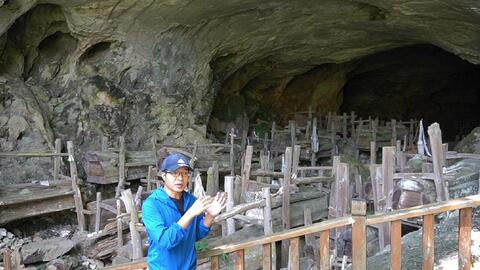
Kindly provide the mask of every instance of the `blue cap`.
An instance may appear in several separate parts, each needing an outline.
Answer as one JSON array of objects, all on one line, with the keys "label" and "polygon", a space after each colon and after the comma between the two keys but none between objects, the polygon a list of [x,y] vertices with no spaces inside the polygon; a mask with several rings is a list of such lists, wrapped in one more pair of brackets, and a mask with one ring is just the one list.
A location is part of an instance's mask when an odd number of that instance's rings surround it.
[{"label": "blue cap", "polygon": [[190,166],[189,162],[190,160],[185,155],[178,153],[172,153],[163,160],[160,171],[163,172],[169,172],[171,173],[175,171],[179,168],[182,167],[186,167],[188,170],[193,171],[193,170]]}]

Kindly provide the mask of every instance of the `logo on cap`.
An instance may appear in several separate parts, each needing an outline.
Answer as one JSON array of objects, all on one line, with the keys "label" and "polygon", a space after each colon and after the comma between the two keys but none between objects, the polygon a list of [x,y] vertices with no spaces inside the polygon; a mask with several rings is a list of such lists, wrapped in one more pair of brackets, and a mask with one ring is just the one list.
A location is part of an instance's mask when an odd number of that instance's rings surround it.
[{"label": "logo on cap", "polygon": [[182,159],[179,159],[177,162],[178,166],[187,166],[186,162]]}]

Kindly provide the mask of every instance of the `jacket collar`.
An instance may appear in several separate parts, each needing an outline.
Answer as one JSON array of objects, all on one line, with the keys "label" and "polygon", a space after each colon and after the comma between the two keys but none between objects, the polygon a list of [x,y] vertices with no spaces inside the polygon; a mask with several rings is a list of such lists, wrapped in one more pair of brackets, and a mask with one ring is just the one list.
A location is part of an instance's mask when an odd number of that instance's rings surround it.
[{"label": "jacket collar", "polygon": [[[154,193],[154,198],[162,202],[163,203],[168,205],[176,209],[176,207],[172,200],[168,195],[164,189],[163,187],[159,187]],[[185,206],[187,210],[193,202],[194,202],[196,198],[191,194],[187,192],[183,191],[182,197],[184,202],[184,206]]]}]

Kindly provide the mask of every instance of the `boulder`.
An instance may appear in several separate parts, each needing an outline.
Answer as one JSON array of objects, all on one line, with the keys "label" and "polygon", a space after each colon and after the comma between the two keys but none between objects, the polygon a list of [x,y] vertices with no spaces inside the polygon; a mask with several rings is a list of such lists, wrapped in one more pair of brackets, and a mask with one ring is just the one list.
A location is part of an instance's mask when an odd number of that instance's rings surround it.
[{"label": "boulder", "polygon": [[74,244],[73,240],[63,239],[59,237],[40,241],[33,242],[22,246],[21,253],[23,260],[23,264],[30,264],[40,262],[47,262],[55,259],[67,253],[73,248]]}]

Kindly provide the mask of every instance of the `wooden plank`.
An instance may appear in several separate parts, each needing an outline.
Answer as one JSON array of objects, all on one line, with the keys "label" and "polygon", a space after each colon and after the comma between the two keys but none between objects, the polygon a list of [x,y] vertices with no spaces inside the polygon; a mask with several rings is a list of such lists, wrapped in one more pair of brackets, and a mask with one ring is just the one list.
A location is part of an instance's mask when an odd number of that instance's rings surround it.
[{"label": "wooden plank", "polygon": [[295,238],[290,239],[289,252],[289,262],[288,269],[291,270],[299,270],[300,268],[300,263],[299,265],[300,260],[299,251],[299,238],[297,237]]},{"label": "wooden plank", "polygon": [[67,141],[67,145],[68,159],[70,166],[70,177],[73,177],[74,175],[78,175],[77,171],[76,162],[74,156],[74,146],[72,141]]},{"label": "wooden plank", "polygon": [[296,144],[296,125],[295,121],[291,120],[289,121],[289,125],[291,140],[291,147],[294,147]]},{"label": "wooden plank", "polygon": [[267,270],[271,270],[272,268],[272,245],[269,243],[262,245],[263,249],[263,256],[262,261],[263,269]]},{"label": "wooden plank", "polygon": [[119,151],[118,158],[119,156],[118,173],[118,177],[119,179],[118,184],[116,189],[116,193],[115,197],[117,198],[121,195],[119,194],[124,190],[125,182],[125,141],[124,136],[120,136],[119,139]]},{"label": "wooden plank", "polygon": [[423,257],[422,270],[433,270],[434,266],[434,214],[423,215],[423,226],[422,239]]},{"label": "wooden plank", "polygon": [[81,194],[77,181],[77,176],[75,173],[72,177],[72,188],[74,193],[73,198],[74,200],[77,217],[78,227],[79,225],[79,231],[83,232],[86,228],[86,224],[84,215],[83,210],[83,203]]},{"label": "wooden plank", "polygon": [[[318,268],[319,264],[320,266],[319,250],[316,243],[314,234],[307,234],[309,235],[305,235],[305,244],[313,249],[313,253],[311,259],[313,259]],[[312,220],[311,209],[309,208],[305,208],[304,211],[304,225],[307,226],[312,225]],[[304,256],[308,256],[311,254],[304,254]]]},{"label": "wooden plank", "polygon": [[132,256],[133,260],[137,260],[143,258],[143,253],[140,234],[136,227],[136,225],[139,221],[134,201],[133,196],[130,189],[122,190],[120,199],[122,200],[128,213],[130,213],[130,220],[129,224],[130,236],[132,244]]},{"label": "wooden plank", "polygon": [[[225,176],[225,190],[227,194],[226,209],[227,213],[233,209],[234,205],[234,185],[235,177],[233,176]],[[235,232],[235,222],[233,218],[228,218],[226,221],[226,229],[227,235],[229,235]]]},{"label": "wooden plank", "polygon": [[[282,219],[283,229],[286,230],[290,229],[290,183],[291,179],[292,157],[292,147],[287,147],[285,151],[284,160],[285,160],[284,175],[283,183],[282,206]],[[282,248],[281,266],[283,267],[287,265],[288,253],[288,249],[289,243],[287,239],[282,242]]]},{"label": "wooden plank", "polygon": [[218,270],[219,268],[219,257],[217,256],[213,256],[212,258],[211,256],[210,263],[211,267],[209,268],[212,270]]},{"label": "wooden plank", "polygon": [[292,166],[292,170],[291,174],[292,178],[296,178],[298,175],[298,170],[300,158],[301,149],[300,145],[295,145],[293,149]]},{"label": "wooden plank", "polygon": [[448,191],[443,178],[443,155],[442,138],[442,134],[438,123],[434,123],[428,127],[428,131],[431,148],[432,152],[434,178],[437,196],[437,201],[443,201],[448,200]]},{"label": "wooden plank", "polygon": [[[252,145],[248,145],[246,149],[244,161],[244,164],[242,172],[242,187],[241,189],[242,193],[242,197],[246,195],[246,193],[248,189],[248,182],[250,179],[250,175],[252,159],[253,151],[253,147]],[[243,202],[246,201],[242,198],[241,201]]]},{"label": "wooden plank", "polygon": [[0,157],[67,157],[70,156],[66,153],[61,153],[43,152],[0,152]]},{"label": "wooden plank", "polygon": [[[383,185],[384,189],[383,191],[383,195],[386,201],[386,208],[391,209],[392,207],[393,185],[393,174],[395,170],[395,147],[382,147],[382,167]],[[386,211],[386,209],[383,209],[381,210]]]},{"label": "wooden plank", "polygon": [[391,269],[394,270],[401,270],[401,227],[402,225],[401,220],[396,220],[391,222]]},{"label": "wooden plank", "polygon": [[366,201],[362,200],[353,199],[352,202],[351,211],[354,222],[352,225],[352,270],[367,270],[367,256],[366,252],[367,248],[366,235]]},{"label": "wooden plank", "polygon": [[3,254],[3,269],[6,270],[12,270],[11,252],[10,251],[8,248],[5,248]]},{"label": "wooden plank", "polygon": [[471,240],[472,218],[472,208],[466,208],[460,210],[459,217],[459,227],[458,244],[459,248],[458,255],[458,265],[459,263],[458,269],[465,270],[469,270],[471,267]]},{"label": "wooden plank", "polygon": [[397,139],[397,127],[396,120],[394,119],[392,119],[391,122],[392,137],[391,142],[392,140],[392,146],[395,146]]},{"label": "wooden plank", "polygon": [[320,238],[319,242],[320,252],[319,250],[320,256],[320,270],[331,270],[330,261],[330,257],[329,236],[329,230],[325,230],[320,232]]},{"label": "wooden plank", "polygon": [[376,150],[376,143],[375,141],[371,141],[370,144],[370,164],[376,164],[376,158],[377,160],[376,152],[377,148]]},{"label": "wooden plank", "polygon": [[368,216],[367,225],[372,225],[389,222],[400,219],[405,219],[427,215],[433,215],[438,214],[443,212],[452,211],[464,208],[473,207],[478,207],[480,204],[480,194],[479,194],[461,198],[455,199],[443,202],[439,202],[426,205],[422,205],[404,209],[392,211],[387,213],[377,214]]},{"label": "wooden plank", "polygon": [[[117,250],[119,251],[123,246],[123,230],[122,219],[120,218],[118,218],[116,222],[117,222]],[[122,214],[121,211],[121,201],[120,199],[116,199],[116,204],[117,216],[119,216]]]},{"label": "wooden plank", "polygon": [[234,130],[233,127],[230,131],[229,136],[230,134],[230,151],[229,155],[230,163],[230,175],[233,176],[235,175],[235,158],[234,139],[236,135],[234,134]]},{"label": "wooden plank", "polygon": [[[53,177],[54,180],[58,180],[59,179],[59,175],[61,162],[61,157],[59,156],[55,157],[54,158]],[[56,138],[58,139],[55,140],[55,153],[57,154],[61,153],[61,139]]]},{"label": "wooden plank", "polygon": [[244,250],[242,249],[234,252],[235,258],[235,264],[234,269],[237,270],[243,270],[244,268],[245,263],[244,260]]},{"label": "wooden plank", "polygon": [[262,189],[262,197],[264,198],[265,202],[265,206],[263,209],[264,229],[264,233],[265,235],[269,235],[273,233],[272,218],[271,210],[272,206],[271,203],[271,199],[270,188],[266,187]]},{"label": "wooden plank", "polygon": [[96,204],[95,221],[95,232],[98,233],[100,229],[101,210],[100,204],[101,200],[101,192],[97,192],[96,195]]}]

